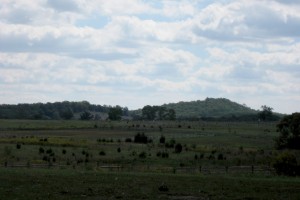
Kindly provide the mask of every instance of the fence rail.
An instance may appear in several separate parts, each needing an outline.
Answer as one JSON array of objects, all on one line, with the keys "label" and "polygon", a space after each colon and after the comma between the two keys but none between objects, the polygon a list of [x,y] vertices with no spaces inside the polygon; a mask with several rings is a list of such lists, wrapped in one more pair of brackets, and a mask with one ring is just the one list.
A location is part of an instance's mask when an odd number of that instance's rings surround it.
[{"label": "fence rail", "polygon": [[[141,172],[153,172],[168,173],[191,174],[201,173],[202,174],[264,174],[271,175],[276,173],[273,167],[267,166],[253,166],[255,165],[249,166],[209,166],[187,167],[170,167],[135,165],[101,165],[98,164],[94,165],[87,165],[93,169],[107,171]],[[24,164],[2,163],[0,167],[5,168],[77,168],[84,167],[84,165],[79,166],[75,165],[51,164],[34,164],[28,163]]]}]

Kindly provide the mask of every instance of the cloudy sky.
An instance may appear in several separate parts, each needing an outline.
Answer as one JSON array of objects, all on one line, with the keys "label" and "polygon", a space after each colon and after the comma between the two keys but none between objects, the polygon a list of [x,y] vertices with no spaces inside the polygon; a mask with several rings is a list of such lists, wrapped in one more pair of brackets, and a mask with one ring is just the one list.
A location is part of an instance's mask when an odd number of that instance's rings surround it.
[{"label": "cloudy sky", "polygon": [[1,0],[0,7],[0,103],[24,103],[86,100],[92,103],[99,104],[128,106],[131,110],[148,104],[154,105],[172,102],[196,100],[202,100],[208,97],[216,98],[224,97],[258,110],[262,104],[273,107],[276,112],[289,113],[300,111],[300,1],[294,0],[183,0],[32,0]]}]

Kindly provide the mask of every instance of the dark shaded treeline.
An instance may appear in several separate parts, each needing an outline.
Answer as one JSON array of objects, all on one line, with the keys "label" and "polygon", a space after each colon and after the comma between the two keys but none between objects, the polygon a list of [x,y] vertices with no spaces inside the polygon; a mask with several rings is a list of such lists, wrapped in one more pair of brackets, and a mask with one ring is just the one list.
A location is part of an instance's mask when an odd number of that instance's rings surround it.
[{"label": "dark shaded treeline", "polygon": [[199,121],[199,120],[208,121],[276,121],[283,117],[284,115],[273,113],[271,108],[263,105],[261,111],[252,109],[245,105],[239,104],[223,98],[207,98],[202,101],[181,102],[177,103],[165,104],[161,106],[154,106],[146,105],[141,109],[129,111],[127,107],[100,105],[91,104],[87,101],[75,102],[71,102],[67,101],[51,103],[38,103],[28,104],[8,105],[6,104],[0,105],[0,119],[79,119],[86,120],[97,119],[95,120],[102,119],[119,120],[126,116],[125,119],[142,120],[178,120]]},{"label": "dark shaded treeline", "polygon": [[[80,114],[86,112],[84,111],[103,113],[108,113],[113,106],[103,105],[97,105],[91,104],[86,101],[76,102],[62,101],[64,102],[46,103],[21,104],[13,105],[8,105],[6,104],[0,105],[0,118],[3,119],[73,119],[76,114]],[[122,108],[120,107],[123,111],[123,115],[128,115],[128,110],[126,107]]]}]

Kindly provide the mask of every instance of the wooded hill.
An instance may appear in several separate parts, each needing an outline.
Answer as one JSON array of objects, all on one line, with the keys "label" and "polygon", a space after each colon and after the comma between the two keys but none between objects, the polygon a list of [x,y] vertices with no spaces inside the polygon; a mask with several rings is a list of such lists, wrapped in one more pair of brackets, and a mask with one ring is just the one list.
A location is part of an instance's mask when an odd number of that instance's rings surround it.
[{"label": "wooded hill", "polygon": [[[224,98],[207,98],[201,102],[201,100],[186,102],[182,102],[165,104],[161,105],[167,109],[174,109],[176,113],[176,118],[186,120],[200,120],[198,119],[207,120],[242,120],[251,121],[258,120],[258,115],[259,111],[250,108],[245,105],[242,105]],[[132,111],[129,113],[134,116],[142,116],[142,109],[138,110]]]},{"label": "wooded hill", "polygon": [[174,109],[176,112],[177,118],[203,118],[201,119],[210,118],[225,118],[244,117],[248,116],[249,117],[257,117],[258,111],[250,108],[245,105],[242,105],[224,98],[207,98],[201,102],[201,100],[186,102],[173,103],[167,104],[162,105],[169,109]]}]

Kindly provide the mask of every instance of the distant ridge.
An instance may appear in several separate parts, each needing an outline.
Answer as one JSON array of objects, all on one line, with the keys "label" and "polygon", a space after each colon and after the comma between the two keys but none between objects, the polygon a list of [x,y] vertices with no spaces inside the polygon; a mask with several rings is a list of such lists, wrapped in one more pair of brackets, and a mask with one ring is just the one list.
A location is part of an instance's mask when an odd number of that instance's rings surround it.
[{"label": "distant ridge", "polygon": [[180,101],[182,102],[165,104],[163,106],[169,109],[174,109],[178,118],[187,118],[191,117],[200,118],[213,118],[230,117],[234,116],[238,117],[248,115],[255,115],[259,112],[246,106],[235,102],[233,102],[225,98],[206,98],[205,100],[201,101],[201,100],[186,102]]},{"label": "distant ridge", "polygon": [[[173,103],[163,104],[162,106],[168,109],[174,109],[176,113],[176,118],[179,119],[227,119],[231,120],[237,118],[241,120],[257,120],[259,111],[249,108],[248,106],[237,103],[225,98],[207,98],[201,101],[202,100],[191,101],[187,102],[181,101],[177,103]],[[142,116],[142,109],[139,109],[129,112],[133,115]]]},{"label": "distant ridge", "polygon": [[[86,101],[76,102],[62,101],[64,102],[46,103],[20,104],[16,105],[10,105],[4,104],[0,105],[0,119],[78,119],[81,113],[85,111],[90,111],[97,118],[105,119],[104,115],[106,116],[112,106],[105,106],[91,104]],[[259,111],[252,109],[245,105],[240,104],[224,98],[207,98],[204,100],[198,100],[194,101],[163,104],[162,106],[168,109],[175,109],[177,119],[194,120],[202,119],[205,120],[234,120],[249,121],[258,120],[258,115]],[[123,107],[123,116],[131,117],[134,119],[142,119],[142,109],[128,111],[128,107]]]}]

